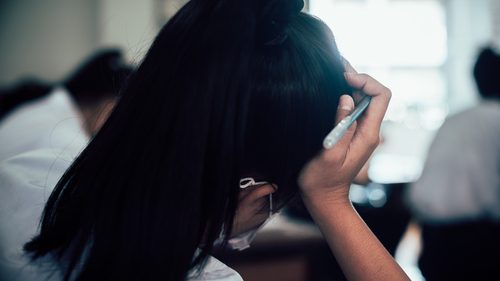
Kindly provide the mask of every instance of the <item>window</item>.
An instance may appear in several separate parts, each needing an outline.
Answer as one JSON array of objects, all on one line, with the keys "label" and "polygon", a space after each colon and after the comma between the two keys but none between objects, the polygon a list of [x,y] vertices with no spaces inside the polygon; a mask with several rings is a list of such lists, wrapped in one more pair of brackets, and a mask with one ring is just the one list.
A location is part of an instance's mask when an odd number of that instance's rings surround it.
[{"label": "window", "polygon": [[[442,108],[446,101],[446,94],[444,74],[442,69],[445,62],[447,49],[445,17],[444,10],[439,1],[428,0],[406,1],[372,0],[358,1],[336,0],[310,0],[309,5],[310,12],[325,21],[334,32],[338,46],[342,54],[360,71],[372,74],[391,88],[394,93],[387,119],[399,122],[411,122],[413,118],[417,118],[418,124],[411,124],[429,128],[438,128],[444,116],[444,112],[440,115],[436,109]],[[433,113],[429,117],[428,112]]]},{"label": "window", "polygon": [[309,0],[309,12],[321,18],[333,30],[340,52],[361,72],[367,72],[389,87],[394,93],[387,114],[383,132],[386,143],[373,160],[370,175],[381,182],[410,181],[418,177],[429,144],[436,129],[440,127],[447,113],[446,79],[443,67],[447,58],[447,37],[445,9],[440,1],[436,0]]}]

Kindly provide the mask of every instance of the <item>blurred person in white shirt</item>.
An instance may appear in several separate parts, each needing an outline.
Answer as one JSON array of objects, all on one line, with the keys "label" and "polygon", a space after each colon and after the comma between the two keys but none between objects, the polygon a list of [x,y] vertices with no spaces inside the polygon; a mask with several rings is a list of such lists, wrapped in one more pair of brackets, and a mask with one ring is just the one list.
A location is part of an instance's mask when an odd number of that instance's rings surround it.
[{"label": "blurred person in white shirt", "polygon": [[410,187],[408,194],[408,201],[414,215],[423,226],[423,251],[419,263],[426,280],[484,280],[478,276],[487,276],[489,281],[500,278],[500,268],[497,263],[500,252],[500,181],[500,79],[500,56],[490,48],[485,48],[480,52],[474,67],[474,77],[482,99],[476,106],[449,117],[439,130],[430,148],[421,178]]}]

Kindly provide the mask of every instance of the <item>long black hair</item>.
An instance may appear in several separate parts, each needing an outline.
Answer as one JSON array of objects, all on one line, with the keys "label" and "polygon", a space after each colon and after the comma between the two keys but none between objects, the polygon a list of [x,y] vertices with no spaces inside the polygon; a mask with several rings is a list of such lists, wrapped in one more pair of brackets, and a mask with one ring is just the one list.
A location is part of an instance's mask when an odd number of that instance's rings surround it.
[{"label": "long black hair", "polygon": [[276,196],[283,204],[298,191],[296,178],[303,164],[320,150],[322,139],[333,125],[339,95],[350,91],[343,75],[343,66],[331,32],[321,21],[301,12],[302,0],[191,0],[163,27],[137,71],[132,76],[117,106],[104,126],[60,180],[50,197],[44,211],[39,235],[24,246],[34,259],[50,254],[58,261],[66,280],[183,280],[190,268],[202,264],[222,230],[229,234],[238,202],[238,180],[245,176],[257,176],[280,186]]}]

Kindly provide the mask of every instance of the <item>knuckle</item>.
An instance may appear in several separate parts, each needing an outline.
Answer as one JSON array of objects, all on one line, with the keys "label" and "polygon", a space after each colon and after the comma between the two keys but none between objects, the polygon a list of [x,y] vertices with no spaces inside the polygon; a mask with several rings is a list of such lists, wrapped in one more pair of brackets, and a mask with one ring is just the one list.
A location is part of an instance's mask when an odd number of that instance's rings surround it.
[{"label": "knuckle", "polygon": [[369,141],[368,140],[368,144],[370,148],[370,149],[374,149],[378,147],[380,143],[380,139],[378,135],[374,137],[371,137]]},{"label": "knuckle", "polygon": [[392,91],[388,88],[384,86],[385,94],[387,97],[389,101],[392,97]]},{"label": "knuckle", "polygon": [[359,73],[358,75],[364,79],[364,80],[371,79],[371,76],[366,73]]}]

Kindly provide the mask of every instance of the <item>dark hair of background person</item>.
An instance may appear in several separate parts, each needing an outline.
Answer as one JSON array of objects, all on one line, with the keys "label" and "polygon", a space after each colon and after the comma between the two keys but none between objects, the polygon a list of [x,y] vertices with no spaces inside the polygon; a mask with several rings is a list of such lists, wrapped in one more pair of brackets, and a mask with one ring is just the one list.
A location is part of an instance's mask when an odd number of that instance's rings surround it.
[{"label": "dark hair of background person", "polygon": [[500,97],[500,55],[491,48],[487,47],[481,50],[477,58],[474,66],[473,73],[478,89],[480,93],[483,98],[492,99],[499,99]]},{"label": "dark hair of background person", "polygon": [[133,70],[132,66],[126,64],[120,49],[113,48],[99,50],[85,60],[71,73],[60,83],[48,82],[33,78],[29,78],[23,79],[11,87],[0,89],[0,120],[14,109],[28,102],[31,102],[48,95],[56,85],[61,84],[67,88],[72,98],[78,106],[94,106],[104,99],[118,97],[120,91]]},{"label": "dark hair of background person", "polygon": [[108,49],[103,49],[97,52],[85,61],[62,82],[63,85],[69,92],[74,101],[80,106],[98,103],[101,99],[117,97],[125,82],[132,72],[132,67],[125,63],[121,50],[113,48]]},{"label": "dark hair of background person", "polygon": [[161,30],[139,68],[132,76],[119,102],[103,127],[60,180],[51,195],[44,211],[39,235],[25,245],[25,250],[33,255],[33,259],[49,254],[58,260],[66,280],[184,280],[190,268],[203,264],[221,230],[230,233],[238,202],[239,178],[252,176],[278,184],[279,188],[274,196],[282,205],[298,192],[297,177],[303,165],[321,149],[323,137],[333,128],[339,95],[351,92],[343,74],[344,68],[332,34],[322,21],[300,12],[302,1],[191,0]]}]

